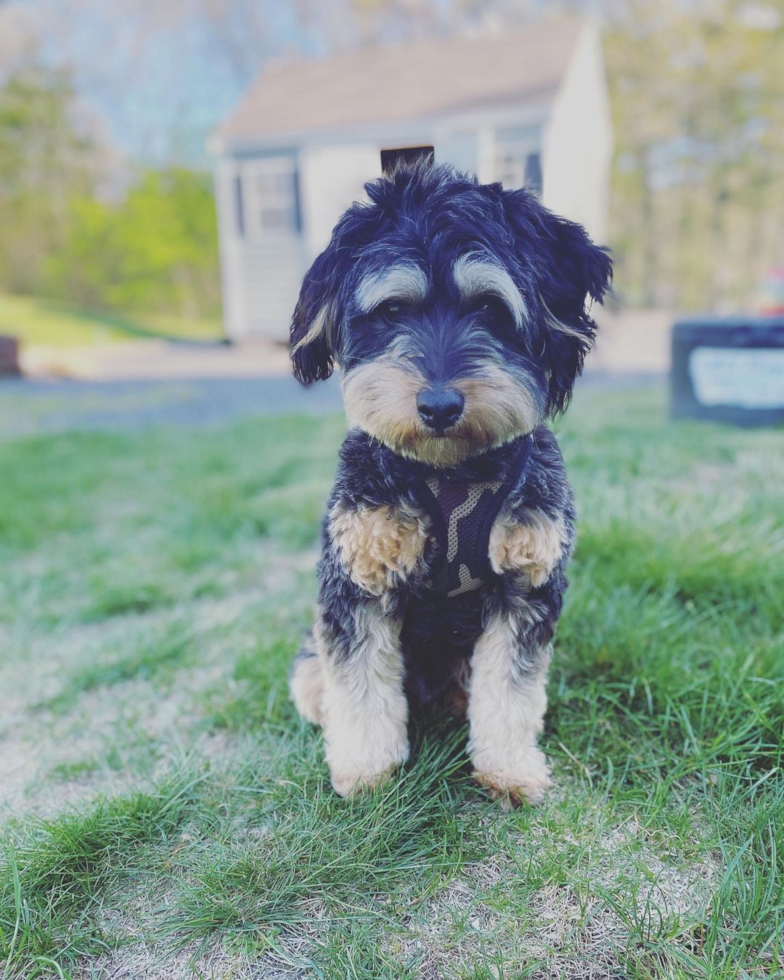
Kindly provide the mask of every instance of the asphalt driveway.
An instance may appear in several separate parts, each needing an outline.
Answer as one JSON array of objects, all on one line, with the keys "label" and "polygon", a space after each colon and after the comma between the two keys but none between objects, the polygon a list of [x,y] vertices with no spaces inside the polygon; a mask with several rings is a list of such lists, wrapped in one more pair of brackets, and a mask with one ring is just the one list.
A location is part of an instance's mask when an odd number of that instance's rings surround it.
[{"label": "asphalt driveway", "polygon": [[[336,377],[306,389],[289,376],[134,381],[0,380],[0,438],[74,430],[134,430],[154,425],[165,425],[194,427],[215,425],[238,416],[301,414],[317,416],[341,410],[340,386]],[[577,383],[581,386],[624,388],[648,387],[662,382],[661,374],[635,373],[621,374],[592,370]]]},{"label": "asphalt driveway", "polygon": [[306,389],[290,376],[256,378],[217,378],[158,381],[113,381],[109,382],[10,380],[0,381],[0,437],[72,430],[132,430],[154,425],[210,426],[240,415],[320,414],[341,410],[340,386],[336,378]]}]

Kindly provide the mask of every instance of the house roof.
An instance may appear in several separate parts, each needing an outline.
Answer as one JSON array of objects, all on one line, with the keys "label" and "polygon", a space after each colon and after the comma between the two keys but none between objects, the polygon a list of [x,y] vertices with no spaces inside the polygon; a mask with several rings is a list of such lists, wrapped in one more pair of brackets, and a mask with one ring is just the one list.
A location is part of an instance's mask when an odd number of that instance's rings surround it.
[{"label": "house roof", "polygon": [[525,30],[501,36],[441,39],[413,44],[373,48],[329,58],[288,60],[270,65],[253,84],[239,105],[215,134],[223,141],[232,142],[432,117],[506,104],[549,102],[556,95],[582,28],[577,20],[532,25]]}]

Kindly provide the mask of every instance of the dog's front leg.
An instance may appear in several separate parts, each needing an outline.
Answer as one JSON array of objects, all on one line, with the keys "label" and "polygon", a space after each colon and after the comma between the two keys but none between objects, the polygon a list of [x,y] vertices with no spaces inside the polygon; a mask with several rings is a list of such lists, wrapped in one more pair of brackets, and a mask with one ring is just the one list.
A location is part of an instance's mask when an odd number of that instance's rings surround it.
[{"label": "dog's front leg", "polygon": [[400,624],[384,610],[379,599],[364,601],[351,611],[350,645],[326,642],[327,652],[324,664],[323,726],[327,761],[335,791],[343,797],[380,784],[408,759],[408,707],[403,688],[404,667],[399,638]]},{"label": "dog's front leg", "polygon": [[[547,704],[545,687],[551,652],[550,640],[561,606],[561,594],[566,584],[561,571],[571,548],[571,525],[566,514],[550,517],[541,510],[520,508],[494,524],[489,545],[491,565],[497,574],[508,575],[515,585],[519,600],[504,612],[495,614],[475,646],[469,692],[470,751],[477,781],[508,805],[540,802],[550,782],[545,757],[537,745]],[[532,588],[537,590],[537,597],[528,601]]]},{"label": "dog's front leg", "polygon": [[326,756],[335,790],[343,797],[380,783],[408,758],[408,705],[404,690],[404,663],[400,637],[399,588],[422,562],[428,530],[420,514],[398,506],[350,506],[340,503],[333,507],[328,524],[328,544],[322,564],[322,614],[317,633],[322,652],[324,680],[321,720],[325,734]]},{"label": "dog's front leg", "polygon": [[518,621],[515,613],[499,614],[493,617],[475,646],[469,690],[468,713],[470,728],[469,751],[474,768],[474,778],[505,805],[540,802],[549,784],[549,775],[545,756],[536,744],[541,731],[547,702],[545,688],[551,651],[549,643],[540,647],[526,641],[524,624]]}]

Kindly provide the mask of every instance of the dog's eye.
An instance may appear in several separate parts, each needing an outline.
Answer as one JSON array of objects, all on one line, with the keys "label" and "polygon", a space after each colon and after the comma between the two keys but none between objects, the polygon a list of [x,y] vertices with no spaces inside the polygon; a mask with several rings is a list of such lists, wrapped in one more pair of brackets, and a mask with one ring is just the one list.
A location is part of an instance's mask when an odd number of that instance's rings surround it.
[{"label": "dog's eye", "polygon": [[478,297],[472,305],[472,312],[494,320],[504,320],[509,316],[509,312],[506,306],[498,297],[486,295]]},{"label": "dog's eye", "polygon": [[386,319],[393,318],[400,315],[404,309],[404,303],[392,300],[387,300],[374,309],[373,313],[376,315]]}]

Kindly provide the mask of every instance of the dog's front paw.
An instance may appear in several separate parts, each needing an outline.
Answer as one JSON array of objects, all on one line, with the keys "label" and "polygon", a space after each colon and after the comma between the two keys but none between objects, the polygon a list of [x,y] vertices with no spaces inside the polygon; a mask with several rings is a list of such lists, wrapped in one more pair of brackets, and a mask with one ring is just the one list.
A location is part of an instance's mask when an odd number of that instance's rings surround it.
[{"label": "dog's front paw", "polygon": [[[341,797],[352,797],[374,789],[390,781],[399,768],[407,761],[409,753],[408,742],[402,737],[394,742],[391,732],[377,733],[376,751],[368,751],[372,746],[372,736],[368,733],[355,733],[356,744],[351,744],[347,739],[341,742],[337,740],[334,725],[327,730],[326,760],[329,768],[333,788]],[[362,747],[366,751],[356,751]]]},{"label": "dog's front paw", "polygon": [[527,579],[531,586],[538,587],[548,580],[558,562],[563,557],[567,536],[566,528],[562,521],[552,521],[539,512],[528,512],[521,518],[526,523],[519,523],[516,517],[512,522],[506,521],[498,522],[492,529],[489,547],[491,564],[496,573],[515,572]]},{"label": "dog's front paw", "polygon": [[533,747],[524,759],[516,763],[513,769],[497,767],[473,771],[473,777],[477,783],[486,789],[491,797],[498,800],[504,809],[516,808],[524,803],[535,805],[542,802],[548,789],[552,785],[546,758],[539,749]]},{"label": "dog's front paw", "polygon": [[390,589],[398,579],[405,580],[423,558],[427,537],[427,524],[414,514],[387,505],[378,507],[362,506],[356,509],[348,509],[343,505],[337,505],[330,516],[330,532],[352,581],[370,595],[380,596]]},{"label": "dog's front paw", "polygon": [[354,771],[331,771],[331,782],[336,793],[342,797],[347,798],[353,797],[365,792],[373,790],[389,782],[400,767],[396,764],[380,772],[372,773],[358,773]]}]

